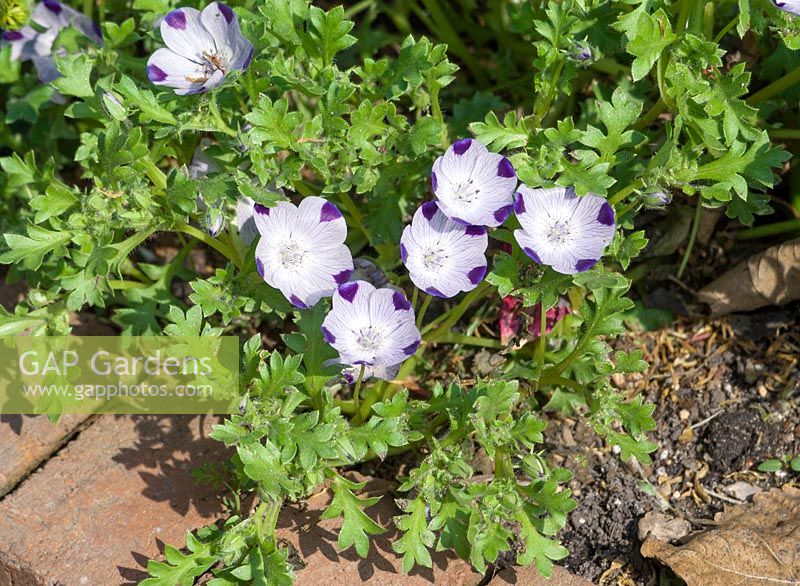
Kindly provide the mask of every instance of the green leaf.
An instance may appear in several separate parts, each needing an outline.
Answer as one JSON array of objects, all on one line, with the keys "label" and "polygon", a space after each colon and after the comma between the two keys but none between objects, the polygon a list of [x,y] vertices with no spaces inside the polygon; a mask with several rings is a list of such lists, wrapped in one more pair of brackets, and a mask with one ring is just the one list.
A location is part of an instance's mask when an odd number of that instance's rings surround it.
[{"label": "green leaf", "polygon": [[354,545],[357,553],[363,558],[367,556],[369,549],[369,540],[368,535],[377,535],[383,533],[384,529],[365,513],[364,509],[377,503],[381,497],[359,498],[351,491],[362,489],[366,483],[355,483],[337,475],[334,479],[331,487],[334,493],[334,497],[331,503],[323,513],[322,518],[329,519],[341,516],[344,520],[338,536],[338,545],[340,550],[344,550]]},{"label": "green leaf", "polygon": [[488,112],[484,122],[471,123],[470,128],[475,134],[477,139],[486,145],[490,146],[499,151],[523,147],[527,144],[529,135],[524,118],[518,118],[514,112],[508,112],[501,124],[494,112]]},{"label": "green leaf", "polygon": [[195,579],[205,573],[218,559],[211,554],[210,546],[197,540],[191,533],[187,533],[187,547],[190,553],[184,554],[170,545],[166,545],[164,554],[165,558],[164,562],[149,560],[147,566],[150,577],[140,582],[140,586],[190,586],[195,583]]},{"label": "green leaf", "polygon": [[155,96],[152,91],[145,89],[139,89],[133,80],[126,76],[122,76],[119,82],[115,85],[115,89],[121,93],[127,101],[127,105],[132,106],[139,109],[140,113],[139,118],[141,122],[154,121],[161,122],[165,124],[177,124],[177,120],[172,113],[158,103]]},{"label": "green leaf", "polygon": [[344,10],[343,6],[338,6],[327,12],[313,5],[309,12],[309,34],[311,41],[307,47],[312,55],[317,55],[321,57],[325,65],[331,65],[336,54],[351,46],[356,42],[356,38],[348,34],[355,24],[344,18]]},{"label": "green leaf", "polygon": [[81,54],[61,57],[56,56],[55,61],[62,76],[50,83],[64,95],[80,97],[89,97],[94,95],[90,79],[93,63],[88,56]]},{"label": "green leaf", "polygon": [[783,468],[783,464],[780,460],[776,459],[768,459],[758,465],[757,470],[763,472],[778,472]]},{"label": "green leaf", "polygon": [[273,500],[280,501],[288,494],[292,494],[300,489],[298,483],[291,479],[281,460],[279,450],[268,440],[266,444],[258,443],[237,446],[237,453],[244,466],[244,472],[249,478],[258,483],[260,489]]},{"label": "green leaf", "polygon": [[671,45],[677,38],[672,30],[669,18],[663,9],[659,9],[655,14],[651,15],[645,12],[640,13],[634,30],[629,32],[630,41],[627,46],[627,51],[635,57],[631,70],[633,80],[638,81],[648,74],[665,49]]},{"label": "green leaf", "polygon": [[552,562],[565,558],[570,552],[557,541],[546,538],[536,528],[537,520],[531,507],[526,505],[517,513],[516,518],[520,524],[520,537],[526,548],[517,554],[517,563],[521,565],[528,565],[535,562],[537,569],[548,579],[552,573]]},{"label": "green leaf", "polygon": [[67,232],[53,231],[37,226],[31,225],[27,227],[28,236],[16,234],[3,234],[8,249],[0,254],[0,263],[7,264],[20,262],[28,269],[35,270],[40,267],[46,254],[58,251],[71,239],[72,235]]},{"label": "green leaf", "polygon": [[393,550],[402,555],[402,569],[404,574],[408,574],[416,565],[432,568],[432,561],[429,550],[435,543],[435,534],[430,530],[427,515],[427,504],[419,497],[408,502],[404,509],[407,514],[398,517],[395,522],[398,528],[404,534],[392,544]]}]

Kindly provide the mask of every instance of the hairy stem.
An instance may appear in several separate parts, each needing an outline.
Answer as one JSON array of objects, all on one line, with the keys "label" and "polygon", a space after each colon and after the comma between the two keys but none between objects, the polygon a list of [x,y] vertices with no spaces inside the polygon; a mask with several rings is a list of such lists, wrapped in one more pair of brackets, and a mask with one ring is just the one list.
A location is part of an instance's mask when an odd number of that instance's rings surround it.
[{"label": "hairy stem", "polygon": [[676,275],[679,280],[685,271],[694,246],[699,228],[700,220],[702,209],[702,198],[698,197],[698,201],[696,206],[688,242],[686,250],[679,267]]}]

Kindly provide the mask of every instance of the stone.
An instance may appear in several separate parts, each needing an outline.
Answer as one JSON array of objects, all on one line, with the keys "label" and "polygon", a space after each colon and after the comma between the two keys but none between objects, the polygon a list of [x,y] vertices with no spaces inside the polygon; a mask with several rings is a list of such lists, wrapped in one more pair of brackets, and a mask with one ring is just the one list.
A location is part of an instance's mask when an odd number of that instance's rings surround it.
[{"label": "stone", "polygon": [[54,584],[66,586],[135,584],[146,577],[145,567],[148,558],[159,558],[165,542],[179,548],[184,545],[186,532],[211,523],[225,514],[216,488],[196,485],[190,473],[204,463],[219,461],[229,457],[223,445],[207,436],[216,418],[193,416],[123,416],[103,415],[0,501],[0,584],[19,586]]}]

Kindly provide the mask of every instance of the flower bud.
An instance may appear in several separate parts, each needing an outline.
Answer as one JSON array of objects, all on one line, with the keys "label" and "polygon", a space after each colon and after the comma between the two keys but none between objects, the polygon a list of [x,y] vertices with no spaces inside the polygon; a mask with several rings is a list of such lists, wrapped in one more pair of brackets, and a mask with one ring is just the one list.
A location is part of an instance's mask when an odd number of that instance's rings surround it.
[{"label": "flower bud", "polygon": [[661,191],[646,193],[642,194],[641,199],[642,203],[646,209],[661,209],[669,205],[672,200],[671,194]]}]

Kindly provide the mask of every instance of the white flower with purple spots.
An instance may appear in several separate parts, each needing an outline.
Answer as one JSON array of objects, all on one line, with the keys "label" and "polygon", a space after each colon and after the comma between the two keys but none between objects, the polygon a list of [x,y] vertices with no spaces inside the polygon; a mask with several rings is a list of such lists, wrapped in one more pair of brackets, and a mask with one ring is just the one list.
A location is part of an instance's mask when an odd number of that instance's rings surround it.
[{"label": "white flower with purple spots", "polygon": [[[53,57],[53,45],[62,29],[72,26],[95,44],[103,44],[102,34],[98,26],[84,15],[56,0],[45,0],[37,5],[30,19],[38,28],[28,25],[16,31],[3,31],[0,40],[11,47],[11,59],[17,61],[32,61],[37,71],[39,79],[46,84],[60,76]],[[66,54],[64,50],[59,54]]]},{"label": "white flower with purple spots", "polygon": [[304,198],[298,207],[288,202],[281,202],[270,208],[254,203],[254,222],[261,236],[255,252],[257,271],[269,285],[281,291],[291,303],[302,309],[313,306],[322,298],[332,295],[338,286],[348,281],[354,268],[351,252],[344,243],[347,232],[345,220],[336,206],[322,198],[313,196]]},{"label": "white flower with purple spots", "polygon": [[160,26],[161,34],[167,48],[158,49],[148,60],[147,69],[148,77],[154,84],[167,86],[175,89],[175,93],[181,95],[203,93],[221,84],[228,73],[234,70],[246,71],[252,58],[254,49],[253,44],[242,36],[237,18],[230,7],[220,2],[212,2],[202,12],[190,7],[179,8],[166,15]]},{"label": "white flower with purple spots", "polygon": [[514,210],[522,229],[515,230],[514,236],[526,254],[537,263],[550,266],[561,274],[574,274],[589,270],[596,264],[613,238],[615,231],[615,212],[605,198],[591,194],[578,197],[573,188],[531,189],[523,184],[519,187],[514,204]]},{"label": "white flower with purple spots", "polygon": [[517,184],[517,176],[509,160],[503,156],[489,151],[483,144],[473,139],[462,139],[452,144],[445,153],[434,162],[431,177],[432,187],[442,212],[456,222],[467,225],[496,227],[502,224],[511,212],[514,192]]},{"label": "white flower with purple spots", "polygon": [[782,1],[778,0],[773,0],[773,3],[779,8],[787,12],[791,13],[795,15],[800,15],[800,0],[786,0]]},{"label": "white flower with purple spots", "polygon": [[463,291],[472,290],[482,281],[487,271],[487,263],[485,255],[488,245],[487,229],[482,226],[468,226],[457,223],[446,216],[435,202],[427,202],[418,208],[410,225],[405,228],[401,238],[400,248],[402,260],[409,272],[411,279],[416,286],[433,296],[447,298],[452,297]]},{"label": "white flower with purple spots", "polygon": [[333,295],[332,306],[322,325],[322,332],[326,341],[338,351],[343,364],[351,366],[363,365],[375,367],[389,367],[399,364],[415,353],[421,341],[421,335],[415,324],[415,315],[412,306],[403,293],[389,288],[377,289],[365,281],[355,281],[342,284]]}]

